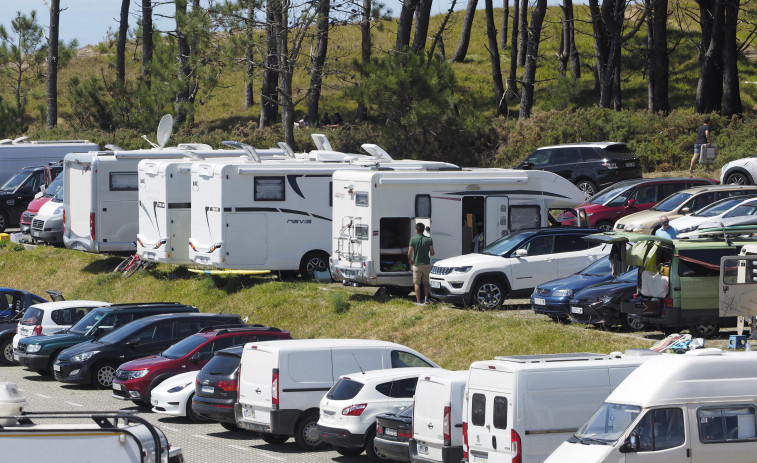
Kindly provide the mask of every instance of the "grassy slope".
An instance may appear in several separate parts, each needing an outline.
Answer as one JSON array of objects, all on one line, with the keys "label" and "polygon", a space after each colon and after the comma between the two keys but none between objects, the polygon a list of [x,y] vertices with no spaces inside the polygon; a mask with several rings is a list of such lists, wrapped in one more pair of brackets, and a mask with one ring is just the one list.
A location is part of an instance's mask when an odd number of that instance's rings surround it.
[{"label": "grassy slope", "polygon": [[[250,316],[250,323],[259,323],[289,329],[294,337],[303,338],[333,337],[383,339],[405,344],[423,353],[447,369],[467,369],[471,362],[500,355],[587,351],[605,353],[633,348],[648,348],[652,342],[641,338],[576,326],[556,324],[527,310],[513,310],[490,312],[458,310],[441,305],[417,306],[409,299],[376,300],[374,288],[349,288],[338,284],[324,285],[299,281],[278,281],[272,277],[214,277],[191,274],[181,267],[162,265],[148,271],[141,271],[127,280],[111,273],[121,258],[40,246],[30,251],[16,251],[0,246],[0,285],[27,289],[41,295],[47,289],[59,289],[69,299],[93,299],[117,302],[174,301],[196,305],[203,311],[225,311]],[[350,310],[337,315],[328,299],[331,292],[349,293]]]}]

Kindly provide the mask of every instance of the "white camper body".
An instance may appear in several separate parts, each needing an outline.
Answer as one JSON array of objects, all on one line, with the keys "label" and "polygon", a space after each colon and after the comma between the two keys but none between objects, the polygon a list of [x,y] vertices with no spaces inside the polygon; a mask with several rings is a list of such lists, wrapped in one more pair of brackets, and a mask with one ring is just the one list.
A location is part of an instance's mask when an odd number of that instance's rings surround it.
[{"label": "white camper body", "polygon": [[431,262],[473,252],[473,238],[482,233],[487,245],[509,232],[528,227],[542,227],[551,225],[550,211],[570,209],[584,203],[584,194],[569,181],[551,172],[498,169],[491,168],[438,173],[421,172],[339,171],[334,173],[333,241],[330,268],[334,279],[365,285],[380,285],[412,287],[412,272],[407,260],[407,250],[410,238],[415,234],[415,224],[420,221],[430,227],[435,253]]},{"label": "white camper body", "polygon": [[518,461],[525,463],[540,463],[587,420],[605,399],[636,367],[660,354],[650,350],[630,350],[623,354],[615,353],[608,355],[581,353],[497,357],[493,360],[473,362],[465,393],[465,449],[469,462],[500,463]]},{"label": "white camper body", "polygon": [[2,185],[17,172],[26,166],[46,165],[50,163],[61,162],[66,154],[73,152],[86,152],[98,150],[98,145],[85,140],[36,141],[27,141],[25,137],[14,140],[0,140],[0,185]]},{"label": "white camper body", "polygon": [[304,275],[318,271],[328,271],[328,257],[331,251],[332,191],[332,174],[339,169],[361,170],[382,169],[427,170],[459,169],[448,163],[388,159],[331,152],[323,152],[304,161],[298,159],[256,164],[242,163],[198,162],[192,165],[190,258],[194,264],[222,269],[249,270],[294,271]]},{"label": "white camper body", "polygon": [[665,354],[642,365],[627,377],[606,399],[602,405],[577,433],[550,455],[546,463],[741,463],[754,462],[757,445],[757,397],[754,386],[757,382],[757,352],[723,352],[719,349],[698,349],[681,354]]},{"label": "white camper body", "polygon": [[[757,245],[751,244],[745,244],[737,256],[725,256],[721,258],[721,266],[719,284],[719,317],[738,317],[738,335],[742,332],[745,324],[749,325],[751,331],[755,331],[757,327]],[[756,229],[751,229],[753,233]]]}]

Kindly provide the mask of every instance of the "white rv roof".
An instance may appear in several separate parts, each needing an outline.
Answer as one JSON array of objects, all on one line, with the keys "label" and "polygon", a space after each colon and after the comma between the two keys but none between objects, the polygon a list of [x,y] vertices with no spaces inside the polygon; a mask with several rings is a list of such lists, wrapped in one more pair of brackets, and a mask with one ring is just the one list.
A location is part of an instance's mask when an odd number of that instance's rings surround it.
[{"label": "white rv roof", "polygon": [[573,353],[524,356],[498,357],[492,360],[477,361],[472,363],[470,369],[476,369],[512,372],[524,370],[560,370],[568,368],[607,368],[609,362],[614,366],[633,366],[642,364],[651,358],[660,356],[656,351],[646,350],[628,350],[625,354],[613,353],[608,355],[588,353]]},{"label": "white rv roof", "polygon": [[725,352],[713,348],[689,351],[685,354],[666,354],[651,359],[633,372],[611,393],[606,402],[636,405],[644,407],[688,402],[725,401],[737,399],[753,400],[755,396],[755,384],[757,384],[757,352]]}]

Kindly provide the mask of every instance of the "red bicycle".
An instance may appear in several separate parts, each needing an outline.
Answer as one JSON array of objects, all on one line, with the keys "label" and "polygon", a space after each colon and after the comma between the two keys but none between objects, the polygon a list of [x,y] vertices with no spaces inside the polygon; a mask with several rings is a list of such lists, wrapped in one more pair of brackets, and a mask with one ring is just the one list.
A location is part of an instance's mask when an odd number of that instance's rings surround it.
[{"label": "red bicycle", "polygon": [[133,256],[131,256],[123,261],[114,269],[113,273],[121,273],[124,278],[127,278],[133,274],[138,270],[142,268],[148,269],[154,266],[155,262],[141,260],[136,252]]}]

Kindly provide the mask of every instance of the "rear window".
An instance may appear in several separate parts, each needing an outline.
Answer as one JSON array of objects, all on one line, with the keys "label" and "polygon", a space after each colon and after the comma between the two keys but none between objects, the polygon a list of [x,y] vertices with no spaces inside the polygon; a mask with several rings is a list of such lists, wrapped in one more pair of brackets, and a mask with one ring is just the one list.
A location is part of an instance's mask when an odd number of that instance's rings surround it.
[{"label": "rear window", "polygon": [[29,307],[24,314],[23,318],[20,323],[22,325],[34,325],[41,324],[44,311],[41,309],[34,307]]},{"label": "rear window", "polygon": [[483,426],[485,423],[486,399],[485,395],[478,393],[474,393],[472,397],[471,404],[471,421],[472,425],[477,426]]},{"label": "rear window", "polygon": [[629,149],[627,145],[623,144],[618,144],[616,145],[611,145],[604,148],[604,151],[612,155],[617,158],[625,158],[634,157],[637,155],[630,149]]},{"label": "rear window", "polygon": [[363,388],[364,384],[352,380],[348,378],[340,378],[327,394],[327,398],[337,400],[348,400],[354,398],[359,392]]},{"label": "rear window", "polygon": [[409,378],[391,381],[377,385],[375,388],[378,392],[388,397],[397,398],[412,398],[415,394],[418,377]]},{"label": "rear window", "polygon": [[219,375],[228,376],[235,372],[240,364],[240,357],[230,355],[220,354],[213,357],[203,369],[203,373],[206,373],[210,375]]}]

